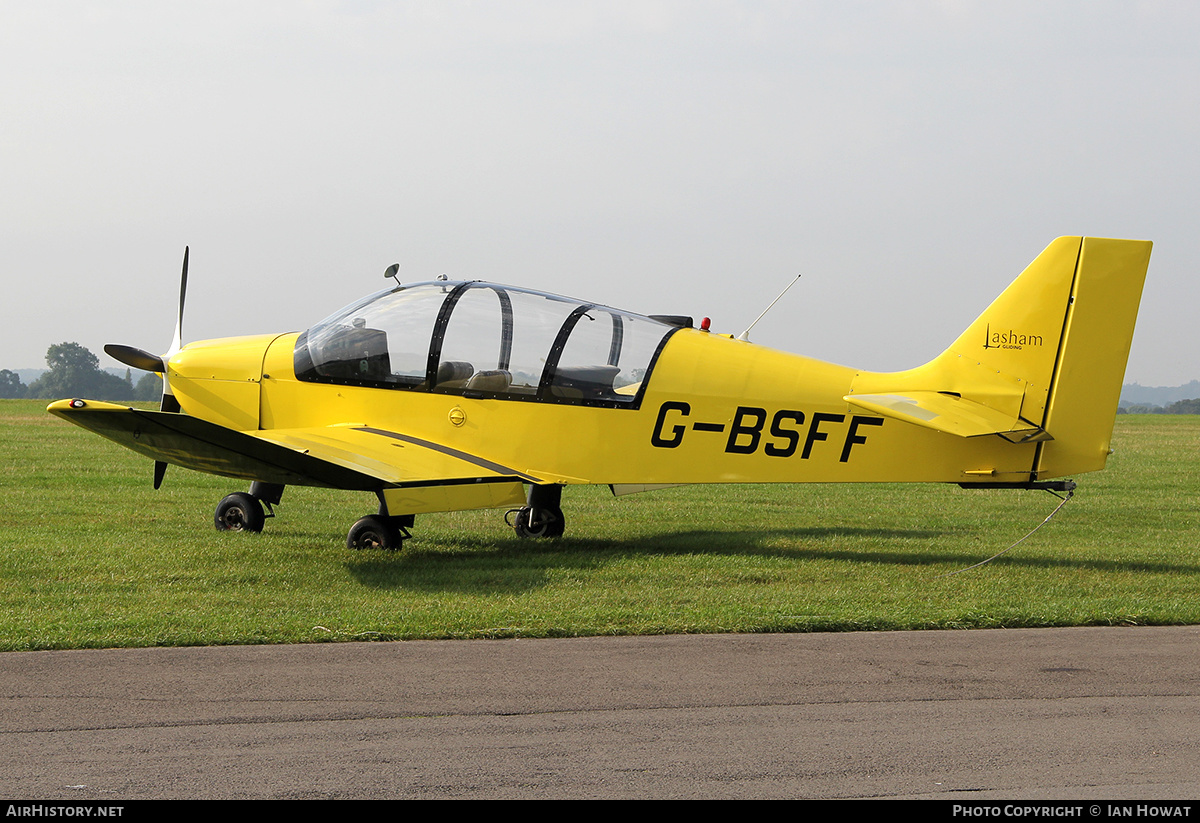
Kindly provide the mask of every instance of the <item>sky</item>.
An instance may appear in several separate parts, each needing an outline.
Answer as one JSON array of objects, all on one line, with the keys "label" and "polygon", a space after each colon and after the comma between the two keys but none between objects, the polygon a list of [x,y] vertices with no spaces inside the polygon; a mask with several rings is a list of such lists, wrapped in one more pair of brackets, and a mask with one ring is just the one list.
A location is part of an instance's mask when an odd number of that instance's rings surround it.
[{"label": "sky", "polygon": [[946,348],[1053,238],[1076,234],[1147,239],[1155,243],[1125,381],[1176,386],[1200,376],[1193,324],[1200,321],[1200,241],[1196,212],[1200,175],[1200,4],[1185,2],[920,2],[710,2],[691,0],[348,2],[81,2],[0,2],[0,368],[40,368],[50,344],[73,340],[98,353],[110,341],[164,353],[173,334],[184,245],[191,248],[184,340],[300,330],[384,285],[383,269],[399,261],[403,280],[484,279],[563,294],[638,312],[710,316],[715,331],[739,334],[798,273],[802,279],[751,332],[754,342],[862,369],[897,370],[920,365]]}]

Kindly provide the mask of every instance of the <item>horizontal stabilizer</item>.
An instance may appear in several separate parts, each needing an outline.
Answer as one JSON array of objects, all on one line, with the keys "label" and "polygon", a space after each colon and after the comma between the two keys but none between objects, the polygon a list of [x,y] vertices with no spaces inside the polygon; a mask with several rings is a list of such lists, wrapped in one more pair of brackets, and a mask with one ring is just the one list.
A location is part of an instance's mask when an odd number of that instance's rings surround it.
[{"label": "horizontal stabilizer", "polygon": [[916,391],[899,394],[849,395],[842,399],[856,407],[908,423],[963,437],[974,437],[988,435],[999,435],[1014,442],[1032,442],[1052,439],[1044,430],[1018,417],[951,393],[927,391]]}]

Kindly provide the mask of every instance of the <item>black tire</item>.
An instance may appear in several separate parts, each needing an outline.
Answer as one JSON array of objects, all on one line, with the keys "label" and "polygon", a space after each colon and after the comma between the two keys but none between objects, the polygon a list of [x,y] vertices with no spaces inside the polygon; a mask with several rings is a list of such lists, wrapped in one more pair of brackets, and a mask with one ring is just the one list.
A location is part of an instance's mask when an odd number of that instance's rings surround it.
[{"label": "black tire", "polygon": [[525,506],[518,510],[515,520],[514,529],[517,535],[522,538],[557,538],[562,536],[565,530],[565,520],[561,509],[538,509],[535,517],[533,507]]},{"label": "black tire", "polygon": [[225,497],[217,506],[214,518],[215,527],[222,531],[234,531],[261,532],[265,524],[265,515],[261,503],[252,495],[245,493],[234,493]]},{"label": "black tire", "polygon": [[404,537],[400,530],[382,516],[369,515],[361,518],[351,527],[347,540],[347,548],[355,550],[370,549],[399,550],[402,546]]}]

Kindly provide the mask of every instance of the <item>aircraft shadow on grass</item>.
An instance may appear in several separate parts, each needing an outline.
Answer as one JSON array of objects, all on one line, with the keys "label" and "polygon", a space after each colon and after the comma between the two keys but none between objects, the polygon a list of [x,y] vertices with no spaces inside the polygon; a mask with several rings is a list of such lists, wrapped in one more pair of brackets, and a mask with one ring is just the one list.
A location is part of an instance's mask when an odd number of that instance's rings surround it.
[{"label": "aircraft shadow on grass", "polygon": [[[363,554],[346,565],[351,575],[365,587],[381,589],[408,589],[433,592],[450,591],[473,594],[521,593],[539,589],[553,582],[552,572],[567,570],[593,571],[628,557],[664,555],[707,555],[715,557],[789,558],[798,564],[824,561],[913,568],[921,578],[930,579],[968,568],[1005,549],[1007,544],[989,545],[964,534],[961,549],[948,551],[945,544],[956,540],[949,531],[911,529],[816,527],[810,528],[745,531],[694,531],[623,540],[565,538],[557,541],[499,543],[494,550],[426,551],[408,548],[404,552]],[[986,567],[965,572],[970,575],[1003,573],[1004,568],[1056,570],[1077,569],[1105,572],[1190,575],[1200,572],[1200,565],[1190,563],[1126,562],[1046,554],[1054,549],[1053,537],[1047,537],[1048,545],[1026,545],[995,559]],[[838,548],[838,537],[902,542],[898,548]],[[919,548],[913,542],[938,540],[942,548]]]}]

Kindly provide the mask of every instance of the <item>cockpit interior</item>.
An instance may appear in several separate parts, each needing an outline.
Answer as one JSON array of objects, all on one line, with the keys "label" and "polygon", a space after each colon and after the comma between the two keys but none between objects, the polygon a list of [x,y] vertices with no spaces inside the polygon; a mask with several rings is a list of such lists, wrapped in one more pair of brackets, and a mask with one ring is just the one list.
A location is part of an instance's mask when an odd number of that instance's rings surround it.
[{"label": "cockpit interior", "polygon": [[468,396],[636,408],[659,351],[672,332],[691,323],[690,318],[649,317],[541,292],[477,281],[433,281],[384,290],[355,303],[315,325],[299,336],[294,353],[295,374],[302,381],[457,394]]}]

